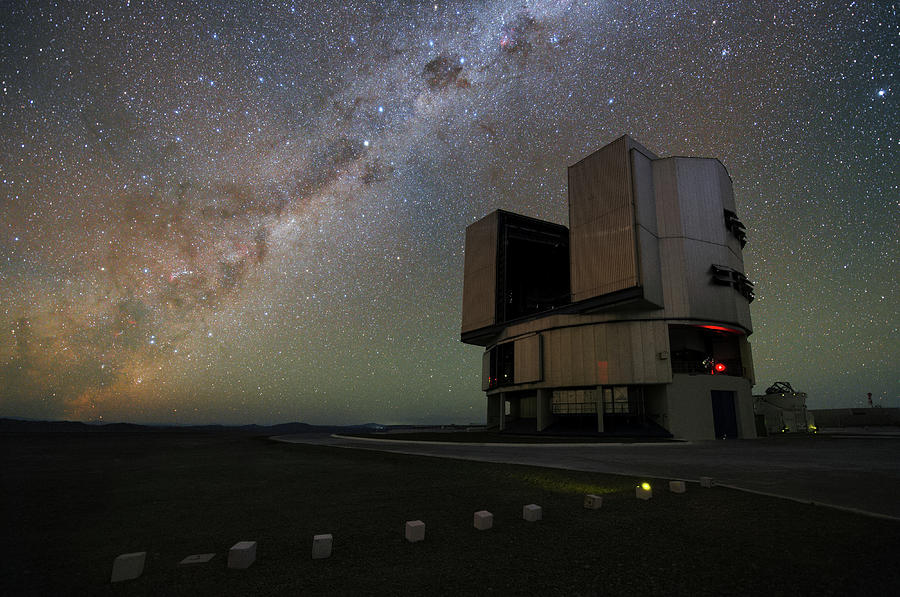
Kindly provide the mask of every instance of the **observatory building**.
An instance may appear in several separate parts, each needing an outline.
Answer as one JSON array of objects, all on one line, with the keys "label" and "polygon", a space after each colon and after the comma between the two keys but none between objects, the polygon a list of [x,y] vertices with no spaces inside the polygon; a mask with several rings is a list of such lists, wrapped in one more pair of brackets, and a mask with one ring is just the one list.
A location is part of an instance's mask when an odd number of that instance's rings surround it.
[{"label": "observatory building", "polygon": [[487,396],[488,427],[536,431],[578,429],[614,434],[656,434],[688,439],[756,438],[752,395],[753,367],[748,337],[752,332],[749,308],[754,289],[744,273],[742,249],[746,241],[745,229],[736,216],[731,178],[717,159],[675,157],[661,158],[625,135],[568,168],[569,228],[498,209],[466,228],[461,341],[484,347],[481,385]]}]

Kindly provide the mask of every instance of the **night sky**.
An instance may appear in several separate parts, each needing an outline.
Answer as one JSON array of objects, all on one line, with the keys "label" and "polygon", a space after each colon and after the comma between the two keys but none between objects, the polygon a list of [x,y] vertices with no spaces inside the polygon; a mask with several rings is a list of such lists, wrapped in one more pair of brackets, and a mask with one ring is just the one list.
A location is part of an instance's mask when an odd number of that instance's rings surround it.
[{"label": "night sky", "polygon": [[481,422],[486,404],[480,386],[482,349],[459,342],[465,226],[497,208],[567,224],[566,167],[625,133],[659,154],[719,158],[732,176],[739,216],[749,229],[744,263],[758,295],[751,308],[758,393],[778,379],[808,393],[810,408],[861,405],[867,391],[883,406],[900,406],[900,339],[896,279],[900,225],[900,141],[898,15],[889,2],[656,2],[556,1],[462,2],[164,2],[4,2],[0,11],[0,416],[173,423]]}]

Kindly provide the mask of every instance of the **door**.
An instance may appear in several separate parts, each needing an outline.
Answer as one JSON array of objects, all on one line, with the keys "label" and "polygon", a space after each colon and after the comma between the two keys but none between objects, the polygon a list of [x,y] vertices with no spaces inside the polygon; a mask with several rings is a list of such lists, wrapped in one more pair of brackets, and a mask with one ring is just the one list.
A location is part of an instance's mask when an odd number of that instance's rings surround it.
[{"label": "door", "polygon": [[728,391],[712,390],[711,395],[714,423],[715,437],[718,439],[733,439],[738,437],[735,403],[735,391]]}]

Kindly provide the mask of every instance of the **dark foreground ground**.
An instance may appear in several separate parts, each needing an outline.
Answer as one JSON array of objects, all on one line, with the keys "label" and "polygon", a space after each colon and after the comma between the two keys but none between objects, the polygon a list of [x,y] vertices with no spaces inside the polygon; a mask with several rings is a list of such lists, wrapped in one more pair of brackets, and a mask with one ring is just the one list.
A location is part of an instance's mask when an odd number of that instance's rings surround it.
[{"label": "dark foreground ground", "polygon": [[[609,475],[274,442],[241,434],[56,434],[0,435],[1,594],[251,595],[255,594],[368,595],[756,595],[893,595],[900,580],[895,554],[900,553],[900,523],[717,488],[703,490],[692,484],[685,495],[670,494],[659,482],[649,503],[634,499],[635,478]],[[143,577],[112,586],[107,580],[116,554],[147,550],[147,565]],[[226,569],[227,549],[240,539],[258,541],[258,561],[249,570]],[[330,560],[310,559],[312,535],[333,532],[336,546]],[[403,521],[421,518],[428,525],[425,543],[407,544],[402,537]],[[483,509],[494,512],[494,529],[482,533],[472,528],[472,512]],[[520,519],[523,504],[542,504],[545,520],[531,524]],[[216,551],[211,563],[188,568],[177,565],[186,555]],[[604,494],[604,508],[594,512],[581,508],[583,493]]]}]

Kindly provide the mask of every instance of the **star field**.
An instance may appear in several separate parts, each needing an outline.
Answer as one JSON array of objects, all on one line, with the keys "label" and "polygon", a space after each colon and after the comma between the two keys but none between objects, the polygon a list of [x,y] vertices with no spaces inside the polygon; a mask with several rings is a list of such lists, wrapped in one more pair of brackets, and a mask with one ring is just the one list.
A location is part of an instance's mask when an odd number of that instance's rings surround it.
[{"label": "star field", "polygon": [[860,405],[868,391],[883,406],[900,406],[897,271],[900,194],[897,66],[900,26],[894,6],[867,2],[574,2],[570,1],[317,3],[131,2],[4,3],[0,25],[0,416],[146,422],[476,422],[484,419],[480,349],[459,343],[464,226],[498,208],[567,224],[566,166],[626,132],[658,154],[719,158],[732,175],[739,216],[749,229],[745,263],[758,297],[751,307],[757,392],[780,379],[809,394],[811,408]]}]

